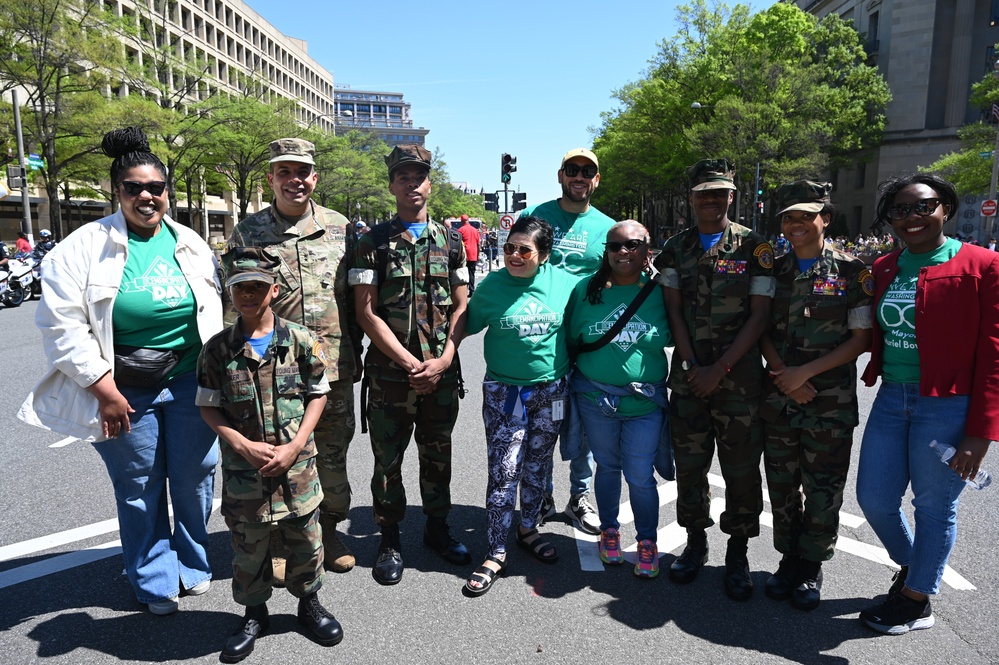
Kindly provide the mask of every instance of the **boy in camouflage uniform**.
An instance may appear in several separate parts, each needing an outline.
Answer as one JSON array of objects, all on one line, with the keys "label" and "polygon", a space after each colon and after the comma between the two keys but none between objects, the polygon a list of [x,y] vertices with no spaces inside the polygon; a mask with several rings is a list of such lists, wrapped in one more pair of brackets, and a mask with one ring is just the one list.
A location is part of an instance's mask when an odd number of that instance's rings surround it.
[{"label": "boy in camouflage uniform", "polygon": [[793,250],[775,261],[776,291],[769,330],[761,339],[761,348],[770,370],[764,378],[764,394],[761,409],[765,434],[765,469],[774,518],[774,546],[783,556],[778,569],[766,583],[765,595],[776,600],[789,599],[797,609],[810,610],[819,605],[822,582],[821,563],[833,556],[858,411],[855,359],[868,348],[871,342],[873,277],[861,260],[836,250],[825,242],[825,231],[834,214],[829,198],[830,184],[803,180],[780,187],[777,196],[783,233],[792,242]]},{"label": "boy in camouflage uniform", "polygon": [[317,510],[323,497],[316,466],[316,450],[312,434],[323,410],[329,388],[322,346],[302,327],[276,317],[269,305],[279,292],[275,274],[281,262],[258,248],[236,248],[225,256],[228,269],[226,285],[239,316],[238,321],[205,343],[198,361],[198,390],[196,399],[205,420],[219,436],[222,453],[223,494],[221,512],[232,535],[234,601],[246,606],[243,623],[227,642],[220,657],[223,662],[239,662],[253,651],[255,639],[268,629],[269,619],[266,603],[272,593],[270,540],[278,532],[287,548],[287,589],[299,599],[298,619],[324,647],[339,643],[344,635],[339,623],[322,605],[317,595],[323,581],[323,545]]},{"label": "boy in camouflage uniform", "polygon": [[399,527],[407,506],[401,471],[404,454],[414,430],[420,460],[420,488],[427,521],[423,541],[447,561],[461,566],[471,561],[466,547],[451,537],[446,519],[450,511],[451,433],[457,417],[460,375],[453,337],[461,334],[467,302],[467,267],[460,235],[428,217],[427,201],[430,191],[430,153],[420,145],[399,145],[386,158],[390,181],[389,188],[397,202],[397,216],[360,237],[354,267],[350,273],[360,325],[372,342],[365,360],[365,381],[371,398],[366,412],[375,463],[372,485],[374,515],[383,535],[372,576],[382,585],[398,584],[403,572]]},{"label": "boy in camouflage uniform", "polygon": [[709,513],[710,491],[707,478],[716,444],[725,485],[725,510],[721,516],[721,530],[729,535],[724,582],[725,593],[734,600],[749,600],[753,590],[747,556],[748,538],[759,535],[759,516],[762,511],[762,486],[759,467],[763,446],[758,418],[762,366],[757,343],[767,324],[774,290],[772,247],[760,235],[727,219],[734,196],[734,167],[726,160],[703,160],[686,169],[692,190],[690,204],[697,225],[669,239],[655,263],[664,286],[667,311],[676,346],[670,374],[670,416],[677,471],[678,496],[677,505],[678,523],[687,529],[687,546],[670,568],[669,578],[676,583],[691,583],[709,556],[705,530],[714,523]]},{"label": "boy in camouflage uniform", "polygon": [[[314,204],[310,198],[318,180],[314,165],[314,145],[302,139],[286,138],[270,143],[270,171],[267,178],[274,194],[273,205],[244,219],[236,225],[227,243],[228,247],[264,246],[282,263],[276,272],[281,291],[271,307],[281,318],[305,326],[321,344],[327,363],[326,375],[331,385],[326,407],[315,431],[318,471],[324,494],[320,514],[324,540],[326,567],[335,572],[348,572],[355,564],[355,558],[337,534],[337,524],[348,517],[351,493],[346,470],[346,456],[355,428],[353,381],[360,379],[361,333],[353,313],[353,301],[347,281],[356,229],[342,214]],[[283,567],[279,555],[282,547],[275,547],[275,584],[283,581]],[[226,318],[229,324],[236,317],[231,312]]]}]

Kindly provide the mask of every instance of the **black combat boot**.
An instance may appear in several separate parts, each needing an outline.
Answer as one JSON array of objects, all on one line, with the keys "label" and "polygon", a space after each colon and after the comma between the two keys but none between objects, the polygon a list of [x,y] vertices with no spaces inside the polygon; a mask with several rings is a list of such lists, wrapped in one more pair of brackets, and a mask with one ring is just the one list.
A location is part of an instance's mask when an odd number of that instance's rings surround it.
[{"label": "black combat boot", "polygon": [[246,607],[243,620],[238,631],[232,634],[226,643],[219,659],[225,663],[238,663],[252,653],[256,638],[264,634],[269,629],[269,617],[266,604]]},{"label": "black combat boot", "polygon": [[380,585],[395,585],[401,580],[404,568],[401,553],[401,548],[398,525],[387,525],[382,527],[382,534],[377,559],[372,571],[373,577]]},{"label": "black combat boot", "polygon": [[687,528],[687,543],[682,553],[670,566],[669,577],[672,582],[680,584],[685,584],[693,582],[699,571],[708,560],[708,548],[706,534],[703,529]]},{"label": "black combat boot", "polygon": [[745,601],[751,598],[753,591],[753,585],[748,562],[748,537],[730,536],[728,543],[725,564],[724,589],[729,598],[739,601]]}]

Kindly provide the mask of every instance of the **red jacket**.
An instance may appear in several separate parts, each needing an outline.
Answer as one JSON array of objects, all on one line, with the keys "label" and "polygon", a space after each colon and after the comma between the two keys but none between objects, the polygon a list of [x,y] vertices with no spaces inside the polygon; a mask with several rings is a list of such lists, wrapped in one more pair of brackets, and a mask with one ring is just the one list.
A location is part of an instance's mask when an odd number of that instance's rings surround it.
[{"label": "red jacket", "polygon": [[[995,440],[999,439],[999,253],[965,243],[952,259],[940,265],[920,268],[915,299],[915,328],[920,370],[920,394],[924,396],[971,395],[970,406],[964,434]],[[873,338],[870,361],[863,375],[864,384],[872,387],[882,372],[883,336],[876,314],[878,305],[898,270],[899,250],[877,260],[872,271],[875,280]]]}]

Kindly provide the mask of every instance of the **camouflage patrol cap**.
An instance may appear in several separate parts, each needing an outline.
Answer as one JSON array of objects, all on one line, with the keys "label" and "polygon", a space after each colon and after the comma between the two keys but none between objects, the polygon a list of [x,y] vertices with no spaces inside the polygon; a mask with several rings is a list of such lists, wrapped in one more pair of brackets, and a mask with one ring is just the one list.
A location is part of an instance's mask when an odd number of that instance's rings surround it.
[{"label": "camouflage patrol cap", "polygon": [[830,194],[832,187],[831,183],[806,180],[799,180],[782,186],[777,190],[778,216],[789,211],[797,210],[816,213],[821,211],[825,205],[830,203]]},{"label": "camouflage patrol cap", "polygon": [[431,167],[431,154],[426,148],[418,144],[402,144],[394,147],[390,154],[385,157],[385,161],[390,175],[397,169],[411,164],[423,167],[429,170]]},{"label": "camouflage patrol cap", "polygon": [[297,162],[315,165],[314,157],[315,149],[314,144],[303,139],[293,138],[284,138],[273,141],[269,144],[270,154],[270,163],[284,161]]},{"label": "camouflage patrol cap", "polygon": [[725,189],[736,190],[734,183],[734,177],[735,167],[727,159],[707,159],[699,161],[686,169],[687,176],[693,192],[711,189]]},{"label": "camouflage patrol cap", "polygon": [[225,284],[226,288],[241,282],[255,281],[273,284],[277,281],[275,273],[281,262],[262,247],[233,247],[222,256],[221,261],[226,277]]}]

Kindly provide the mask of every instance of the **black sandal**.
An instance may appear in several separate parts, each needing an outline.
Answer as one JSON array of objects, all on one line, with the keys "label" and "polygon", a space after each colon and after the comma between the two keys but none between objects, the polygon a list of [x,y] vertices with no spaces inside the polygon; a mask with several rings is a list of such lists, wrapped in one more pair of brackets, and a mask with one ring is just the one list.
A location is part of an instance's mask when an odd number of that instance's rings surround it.
[{"label": "black sandal", "polygon": [[[541,536],[536,528],[523,533],[518,528],[516,539],[519,546],[532,553],[536,560],[549,564],[557,562],[559,558],[557,550]],[[544,555],[548,550],[552,550],[552,554]]]},{"label": "black sandal", "polygon": [[[506,574],[507,564],[506,559],[502,560],[493,556],[487,556],[486,560],[500,565],[499,569],[495,570],[484,565],[477,568],[466,582],[464,588],[465,593],[473,597],[484,595],[492,586],[496,578]],[[469,584],[473,581],[479,582],[482,586],[478,587],[474,587]]]}]

